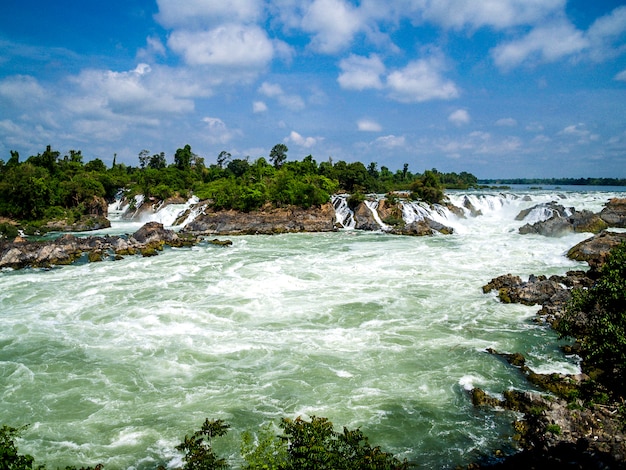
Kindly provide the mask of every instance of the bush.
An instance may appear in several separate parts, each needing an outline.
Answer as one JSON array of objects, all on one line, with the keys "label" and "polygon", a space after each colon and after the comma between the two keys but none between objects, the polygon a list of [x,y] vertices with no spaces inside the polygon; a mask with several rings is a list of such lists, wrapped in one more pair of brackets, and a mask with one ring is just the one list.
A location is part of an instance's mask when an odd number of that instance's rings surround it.
[{"label": "bush", "polygon": [[561,335],[577,338],[581,346],[580,353],[583,358],[583,367],[588,373],[593,371],[595,376],[617,396],[623,396],[626,388],[626,241],[611,251],[594,286],[586,290],[580,289],[573,291],[573,297],[564,316],[557,326]]}]

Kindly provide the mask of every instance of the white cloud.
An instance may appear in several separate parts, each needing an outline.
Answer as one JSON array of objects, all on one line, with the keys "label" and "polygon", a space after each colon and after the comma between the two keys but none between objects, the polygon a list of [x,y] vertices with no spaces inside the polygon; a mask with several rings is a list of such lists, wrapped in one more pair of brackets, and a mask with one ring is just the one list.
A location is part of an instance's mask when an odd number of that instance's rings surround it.
[{"label": "white cloud", "polygon": [[584,123],[580,123],[568,126],[558,133],[558,135],[576,138],[578,144],[587,144],[591,142],[599,140],[600,136],[589,131]]},{"label": "white cloud", "polygon": [[151,114],[191,112],[194,108],[193,96],[207,96],[209,92],[201,87],[189,77],[168,69],[160,68],[153,70],[148,64],[139,64],[134,70],[122,72],[102,70],[84,70],[78,75],[68,80],[78,86],[78,90],[67,98],[67,107],[76,113],[88,115],[92,114],[101,115],[110,112],[117,115],[146,117]]},{"label": "white cloud", "polygon": [[[626,45],[623,40],[626,35],[626,6],[622,6],[615,9],[609,14],[599,18],[592,24],[588,30],[586,35],[589,40],[591,45],[590,56],[592,60],[601,61],[614,57],[621,54],[626,51]],[[615,45],[616,41],[619,45]]]},{"label": "white cloud", "polygon": [[498,119],[495,123],[496,126],[505,127],[516,127],[518,124],[517,120],[513,118],[500,118],[502,119]]},{"label": "white cloud", "polygon": [[304,100],[298,95],[285,93],[280,85],[267,82],[264,82],[259,88],[258,92],[268,97],[276,99],[280,105],[288,109],[295,110],[302,110],[305,106]]},{"label": "white cloud", "polygon": [[368,88],[380,89],[384,86],[381,80],[381,75],[385,73],[386,68],[379,56],[375,54],[372,54],[368,57],[352,55],[340,62],[339,66],[342,71],[338,78],[339,85],[345,89],[349,89],[362,90]]},{"label": "white cloud", "polygon": [[406,144],[406,138],[403,136],[388,135],[386,136],[382,136],[376,139],[375,142],[378,145],[385,148],[393,148],[404,147]]},{"label": "white cloud", "polygon": [[378,122],[368,119],[362,119],[357,122],[358,129],[359,131],[370,132],[378,132],[382,131],[382,127]]},{"label": "white cloud", "polygon": [[463,109],[458,109],[450,114],[447,119],[452,123],[458,126],[464,125],[469,123],[471,119],[469,114],[467,110]]},{"label": "white cloud", "polygon": [[186,28],[210,25],[223,21],[248,23],[257,21],[262,15],[264,2],[260,0],[231,0],[227,2],[206,0],[186,0],[182,2],[178,0],[157,0],[159,11],[155,18],[163,25],[170,27],[182,27]]},{"label": "white cloud", "polygon": [[390,96],[398,101],[407,103],[414,102],[422,102],[435,99],[449,100],[459,96],[459,91],[456,85],[450,80],[445,79],[442,75],[444,68],[443,60],[437,56],[432,56],[428,58],[412,61],[404,68],[390,73],[387,78],[387,84],[391,91]]},{"label": "white cloud", "polygon": [[502,69],[510,69],[521,65],[529,59],[533,62],[551,62],[581,52],[589,46],[589,42],[581,31],[577,30],[572,24],[566,21],[561,21],[556,24],[547,25],[535,28],[523,38],[499,45],[492,50],[492,55],[497,66]]},{"label": "white cloud", "polygon": [[622,81],[626,81],[626,70],[623,70],[623,71],[617,74],[614,78],[615,80]]},{"label": "white cloud", "polygon": [[0,99],[5,99],[21,106],[28,104],[35,104],[44,97],[45,93],[44,89],[34,77],[23,75],[14,75],[6,78],[0,81]]},{"label": "white cloud", "polygon": [[238,24],[226,24],[208,31],[187,31],[181,30],[172,32],[168,40],[168,46],[175,52],[183,56],[188,65],[210,65],[237,68],[248,68],[257,69],[266,67],[272,60],[274,56],[274,46],[264,30],[256,26],[246,26]]},{"label": "white cloud", "polygon": [[253,104],[253,112],[256,113],[261,113],[265,112],[269,109],[268,108],[265,102],[261,101],[254,101]]},{"label": "white cloud", "polygon": [[313,0],[302,20],[302,28],[306,31],[314,34],[311,45],[317,51],[328,54],[337,52],[346,47],[351,43],[355,35],[362,27],[362,19],[357,9],[349,3],[342,0]]},{"label": "white cloud", "polygon": [[201,120],[206,124],[204,137],[211,144],[226,144],[236,136],[241,134],[241,132],[237,130],[230,130],[225,123],[221,119],[213,117],[205,117]]},{"label": "white cloud", "polygon": [[296,145],[301,147],[310,148],[318,142],[319,138],[309,137],[304,137],[295,131],[291,131],[290,135],[285,139],[286,142],[290,142]]},{"label": "white cloud", "polygon": [[515,26],[535,23],[545,18],[563,11],[567,0],[482,0],[478,1],[466,0],[412,0],[409,7],[414,15],[420,19],[432,21],[445,27],[458,29],[466,27],[477,28],[486,26],[498,29],[503,29]]}]

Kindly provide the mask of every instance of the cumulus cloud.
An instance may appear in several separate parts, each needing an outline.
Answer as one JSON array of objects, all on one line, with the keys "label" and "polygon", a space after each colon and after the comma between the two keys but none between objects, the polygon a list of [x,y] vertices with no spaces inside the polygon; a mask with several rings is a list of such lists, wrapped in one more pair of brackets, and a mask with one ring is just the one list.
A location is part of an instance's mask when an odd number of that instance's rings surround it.
[{"label": "cumulus cloud", "polygon": [[562,21],[557,24],[535,28],[523,38],[499,45],[492,50],[492,56],[497,66],[502,69],[510,69],[521,65],[529,59],[540,62],[550,62],[581,52],[589,46],[589,42],[581,31],[577,30],[572,24],[566,21]]},{"label": "cumulus cloud", "polygon": [[369,57],[351,55],[347,58],[342,60],[339,64],[341,71],[338,80],[341,87],[347,89],[363,90],[368,88],[379,89],[383,87],[381,75],[385,73],[386,68],[379,56],[372,53]]},{"label": "cumulus cloud", "polygon": [[223,144],[227,143],[235,137],[241,134],[241,132],[237,130],[233,130],[229,129],[225,122],[218,118],[214,117],[204,117],[201,121],[205,123],[205,131],[204,136],[207,141],[212,144]]},{"label": "cumulus cloud", "polygon": [[78,86],[81,93],[76,94],[68,99],[68,106],[73,106],[73,111],[83,114],[97,113],[106,109],[112,113],[122,115],[143,116],[147,114],[174,113],[191,112],[194,108],[193,96],[207,96],[208,92],[188,78],[175,72],[160,68],[156,72],[148,64],[139,64],[134,70],[121,72],[91,69],[82,71],[79,75],[70,78],[71,82]]},{"label": "cumulus cloud", "polygon": [[268,108],[265,102],[261,101],[254,101],[253,104],[253,112],[256,113],[261,113],[265,112],[269,109]]},{"label": "cumulus cloud", "polygon": [[168,46],[175,52],[183,56],[188,65],[212,65],[229,67],[252,68],[263,68],[274,58],[274,47],[271,40],[267,36],[266,32],[257,26],[246,26],[239,24],[229,24],[220,26],[208,31],[194,31],[178,30],[173,32],[168,39]]},{"label": "cumulus cloud", "polygon": [[577,143],[582,144],[587,144],[591,142],[599,140],[600,136],[589,131],[584,123],[580,123],[568,126],[559,132],[559,136],[563,136],[577,139]]},{"label": "cumulus cloud", "polygon": [[452,123],[458,126],[464,125],[469,123],[471,119],[469,114],[467,110],[463,109],[458,109],[450,114],[447,119]]},{"label": "cumulus cloud", "polygon": [[402,69],[390,73],[387,78],[387,85],[390,90],[390,96],[398,101],[407,103],[414,102],[422,102],[435,99],[449,100],[458,97],[460,92],[456,85],[450,80],[444,78],[442,74],[444,67],[444,61],[438,56],[431,56],[431,57],[410,62],[407,66]]},{"label": "cumulus cloud", "polygon": [[310,45],[317,51],[328,54],[337,52],[349,45],[358,31],[362,28],[362,18],[358,10],[349,3],[342,0],[313,0],[302,20],[302,28],[306,31],[314,34]]},{"label": "cumulus cloud", "polygon": [[544,18],[563,11],[567,0],[484,0],[478,1],[460,0],[412,0],[408,8],[414,16],[420,19],[434,22],[445,27],[458,29],[468,27],[475,29],[486,26],[498,29],[503,29],[521,25],[536,23]]},{"label": "cumulus cloud", "polygon": [[259,88],[259,92],[267,97],[276,99],[280,105],[288,109],[294,110],[294,111],[303,109],[305,106],[304,100],[299,95],[286,93],[279,84],[264,82]]},{"label": "cumulus cloud", "polygon": [[298,146],[306,148],[310,148],[314,146],[318,142],[319,138],[311,137],[304,137],[296,131],[291,131],[290,135],[285,139],[286,142],[290,142]]},{"label": "cumulus cloud", "polygon": [[378,122],[368,119],[362,119],[357,122],[357,126],[359,131],[370,132],[378,132],[382,131],[382,127]]},{"label": "cumulus cloud", "polygon": [[6,78],[0,81],[0,98],[6,100],[10,101],[16,104],[24,105],[28,103],[34,104],[42,98],[44,97],[45,92],[43,88],[35,78],[27,75],[14,75]]},{"label": "cumulus cloud", "polygon": [[375,142],[378,145],[385,148],[393,148],[404,147],[406,144],[406,138],[403,136],[388,135],[386,136],[382,136],[376,139]]},{"label": "cumulus cloud", "polygon": [[260,0],[231,0],[227,2],[198,0],[186,0],[182,2],[178,0],[157,0],[159,11],[155,18],[163,25],[169,27],[181,27],[185,28],[210,25],[224,21],[249,23],[257,21],[262,15],[264,2]]}]

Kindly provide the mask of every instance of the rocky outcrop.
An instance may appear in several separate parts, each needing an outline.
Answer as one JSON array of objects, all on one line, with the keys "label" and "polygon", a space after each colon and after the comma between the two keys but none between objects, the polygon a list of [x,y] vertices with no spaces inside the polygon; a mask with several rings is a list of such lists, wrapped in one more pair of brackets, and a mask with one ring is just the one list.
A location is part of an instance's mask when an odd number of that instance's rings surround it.
[{"label": "rocky outcrop", "polygon": [[626,199],[622,198],[613,198],[606,204],[604,209],[600,212],[600,216],[609,226],[613,227],[626,228]]},{"label": "rocky outcrop", "polygon": [[334,231],[336,222],[335,211],[331,204],[327,203],[322,206],[309,209],[303,209],[294,207],[284,208],[271,208],[247,213],[234,211],[214,211],[207,209],[193,221],[188,224],[182,229],[182,233],[191,233],[201,235],[217,234],[228,235],[259,234],[273,234],[299,232],[325,232]]},{"label": "rocky outcrop", "polygon": [[152,222],[145,225],[132,235],[128,237],[112,236],[80,238],[70,234],[66,234],[55,240],[30,242],[23,239],[17,239],[12,242],[1,242],[0,247],[0,268],[50,267],[57,265],[66,265],[72,263],[86,254],[89,261],[98,261],[108,257],[114,260],[118,257],[140,253],[145,256],[150,256],[155,254],[165,246],[188,246],[198,242],[194,237],[181,236],[170,230],[165,230],[160,223]]},{"label": "rocky outcrop", "polygon": [[593,270],[598,270],[604,262],[611,249],[626,241],[626,233],[604,231],[592,237],[577,244],[568,251],[567,256],[571,259],[579,261],[586,261]]},{"label": "rocky outcrop", "polygon": [[502,354],[492,350],[486,350],[491,354],[497,355],[519,370],[532,383],[544,391],[543,393],[515,390],[506,390],[499,399],[476,387],[469,392],[474,406],[507,409],[523,414],[523,418],[513,421],[514,436],[512,441],[520,447],[521,452],[500,459],[485,465],[479,465],[475,468],[567,468],[585,469],[590,468],[623,468],[626,460],[626,441],[621,423],[616,417],[618,411],[616,407],[597,405],[582,407],[576,398],[579,390],[588,378],[583,374],[576,375],[554,374],[537,374],[527,367],[522,354]]},{"label": "rocky outcrop", "polygon": [[419,236],[428,236],[437,234],[437,233],[446,235],[454,232],[453,228],[444,225],[430,219],[426,218],[423,220],[418,221],[392,228],[389,232],[390,233],[398,235]]},{"label": "rocky outcrop", "polygon": [[[584,395],[589,396],[594,385],[585,374],[572,375],[558,374],[537,374],[528,367],[522,353],[502,354],[492,350],[486,350],[492,354],[497,355],[519,370],[527,380],[543,392],[539,393],[515,390],[503,391],[503,399],[492,396],[481,389],[473,389],[470,393],[472,403],[479,407],[496,407],[512,410],[523,414],[523,419],[512,422],[515,433],[513,440],[522,451],[506,457],[498,455],[496,461],[490,456],[485,459],[487,464],[478,463],[473,468],[621,468],[626,468],[626,438],[620,417],[619,403],[600,405],[581,400]],[[569,300],[571,287],[592,287],[598,270],[603,264],[610,249],[626,239],[626,234],[615,234],[604,232],[576,246],[570,252],[589,262],[592,268],[589,272],[571,271],[564,276],[531,276],[527,282],[509,274],[493,279],[483,289],[484,293],[497,289],[498,295],[503,302],[520,302],[528,305],[541,304],[543,308],[537,313],[549,319],[552,325],[561,317]],[[569,350],[576,353],[576,344]],[[576,321],[587,322],[586,318],[580,318]]]},{"label": "rocky outcrop", "polygon": [[516,220],[523,220],[532,213],[538,211],[542,212],[544,216],[548,216],[546,219],[532,224],[528,223],[518,229],[520,234],[537,234],[548,236],[556,237],[576,232],[581,232],[598,233],[609,226],[599,215],[587,210],[577,211],[573,207],[567,208],[554,202],[546,204],[541,204],[522,211],[517,215]]}]

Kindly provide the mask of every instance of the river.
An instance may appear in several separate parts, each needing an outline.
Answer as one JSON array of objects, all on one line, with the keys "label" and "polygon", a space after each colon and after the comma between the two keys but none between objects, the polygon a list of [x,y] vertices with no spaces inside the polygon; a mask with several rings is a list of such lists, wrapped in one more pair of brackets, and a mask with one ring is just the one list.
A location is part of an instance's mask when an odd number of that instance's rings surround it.
[{"label": "river", "polygon": [[[360,428],[374,445],[426,468],[452,468],[506,446],[514,417],[509,412],[473,409],[467,391],[476,385],[496,395],[509,388],[531,389],[518,372],[484,350],[524,353],[530,367],[539,372],[576,372],[576,360],[560,353],[554,332],[532,321],[538,307],[501,304],[493,294],[483,294],[481,287],[499,274],[560,274],[587,266],[564,257],[566,250],[591,234],[574,234],[559,238],[517,234],[517,229],[527,221],[514,220],[520,210],[548,200],[597,212],[611,196],[626,197],[624,192],[525,190],[449,193],[459,206],[466,195],[483,215],[462,219],[447,213],[439,214],[456,230],[452,236],[406,237],[351,230],[322,233],[230,237],[234,244],[229,249],[203,243],[192,248],[168,249],[153,258],[127,257],[121,261],[72,265],[48,270],[34,269],[0,272],[0,424],[15,426],[28,424],[19,449],[51,467],[104,464],[106,469],[173,467],[182,463],[174,447],[207,418],[224,420],[232,426],[228,435],[216,441],[216,450],[238,468],[241,433],[285,417],[328,417],[337,427]],[[134,231],[135,225],[115,220],[112,231]]]}]

